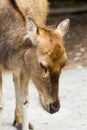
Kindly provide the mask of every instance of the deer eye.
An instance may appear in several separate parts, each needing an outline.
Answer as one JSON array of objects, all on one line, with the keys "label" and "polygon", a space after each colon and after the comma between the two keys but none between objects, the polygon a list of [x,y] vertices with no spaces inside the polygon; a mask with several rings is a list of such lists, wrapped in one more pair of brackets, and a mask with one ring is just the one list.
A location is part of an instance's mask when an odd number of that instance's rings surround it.
[{"label": "deer eye", "polygon": [[45,71],[46,74],[47,70],[46,66],[45,66],[41,63],[40,62],[41,69],[42,67]]}]

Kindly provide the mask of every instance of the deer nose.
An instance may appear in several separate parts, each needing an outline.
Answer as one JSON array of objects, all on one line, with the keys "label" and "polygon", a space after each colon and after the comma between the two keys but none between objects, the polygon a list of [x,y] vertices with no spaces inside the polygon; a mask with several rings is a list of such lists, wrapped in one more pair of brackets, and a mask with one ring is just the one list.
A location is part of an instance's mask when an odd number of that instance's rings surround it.
[{"label": "deer nose", "polygon": [[60,107],[60,103],[57,102],[59,101],[52,103],[50,105],[50,113],[52,114],[57,112],[58,110],[59,112]]}]

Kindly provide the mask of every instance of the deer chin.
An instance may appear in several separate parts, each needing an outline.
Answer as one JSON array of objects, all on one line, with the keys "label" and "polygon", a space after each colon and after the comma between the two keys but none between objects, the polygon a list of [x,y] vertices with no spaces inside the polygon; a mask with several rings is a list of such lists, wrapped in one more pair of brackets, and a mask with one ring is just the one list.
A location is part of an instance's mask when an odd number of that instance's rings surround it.
[{"label": "deer chin", "polygon": [[42,95],[43,94],[39,94],[40,100],[41,103],[43,108],[49,113],[50,108],[49,107],[49,103],[47,103],[47,102]]},{"label": "deer chin", "polygon": [[40,99],[42,106],[48,113],[50,113],[50,109],[49,104],[46,104],[41,101],[41,99]]}]

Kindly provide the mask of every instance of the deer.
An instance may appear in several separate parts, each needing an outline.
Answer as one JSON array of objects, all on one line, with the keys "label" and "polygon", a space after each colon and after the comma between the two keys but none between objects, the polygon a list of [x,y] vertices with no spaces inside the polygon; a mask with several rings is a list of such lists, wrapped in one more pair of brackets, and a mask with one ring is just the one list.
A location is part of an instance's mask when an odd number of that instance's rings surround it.
[{"label": "deer", "polygon": [[1,114],[3,109],[2,94],[2,72],[8,72],[12,73],[16,96],[16,106],[14,114],[14,120],[13,125],[19,130],[26,130],[33,129],[32,125],[28,123],[28,117],[29,95],[29,91],[28,93],[29,87],[29,80],[32,79],[37,89],[40,99],[42,105],[45,110],[51,114],[55,113],[55,112],[59,111],[60,107],[59,92],[59,79],[61,72],[67,61],[67,56],[66,51],[64,45],[64,37],[66,33],[67,33],[69,29],[70,21],[69,19],[66,19],[59,23],[56,29],[47,26],[45,21],[46,21],[48,9],[48,1],[46,0],[12,0],[2,0],[4,1],[0,1],[0,116]]}]

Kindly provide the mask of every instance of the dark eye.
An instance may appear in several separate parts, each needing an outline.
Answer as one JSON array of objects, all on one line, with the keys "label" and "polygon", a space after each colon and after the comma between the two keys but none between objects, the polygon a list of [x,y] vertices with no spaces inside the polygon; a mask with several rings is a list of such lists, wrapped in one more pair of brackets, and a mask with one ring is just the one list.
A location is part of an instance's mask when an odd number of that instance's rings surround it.
[{"label": "dark eye", "polygon": [[42,67],[45,71],[46,72],[47,72],[47,68],[41,63],[40,62],[41,69]]}]

